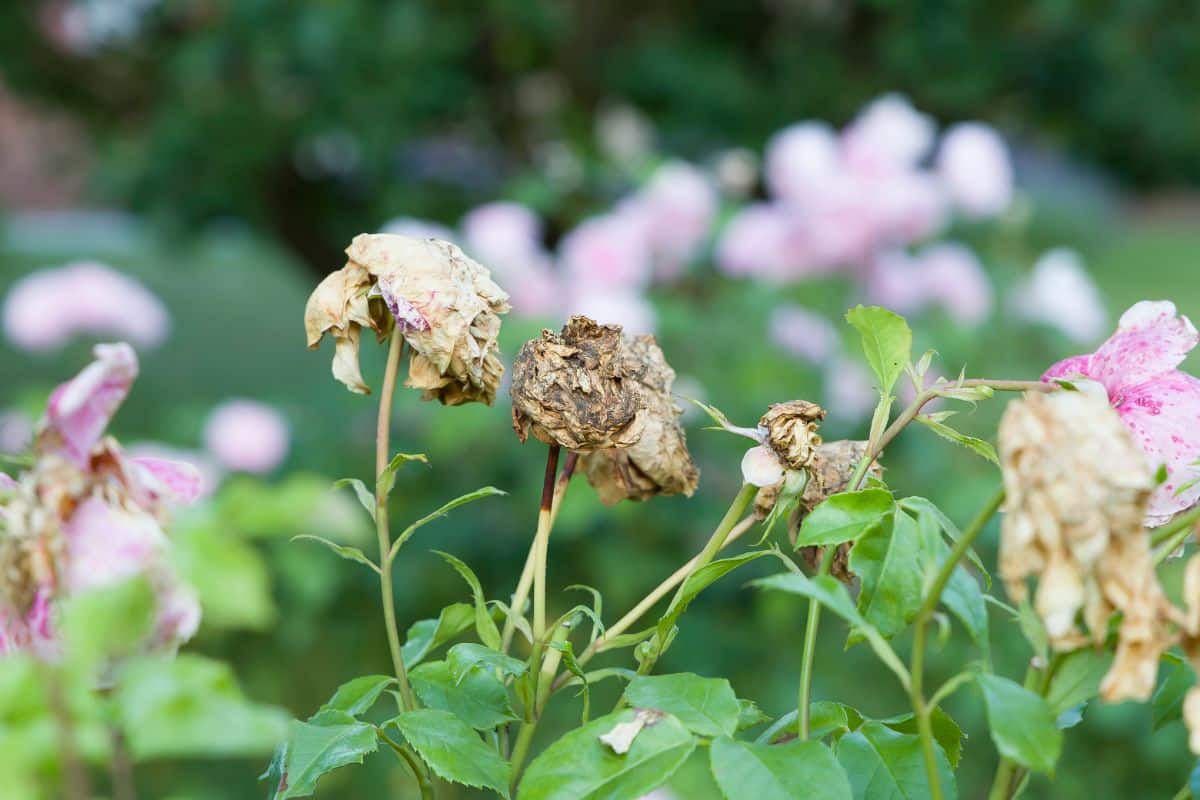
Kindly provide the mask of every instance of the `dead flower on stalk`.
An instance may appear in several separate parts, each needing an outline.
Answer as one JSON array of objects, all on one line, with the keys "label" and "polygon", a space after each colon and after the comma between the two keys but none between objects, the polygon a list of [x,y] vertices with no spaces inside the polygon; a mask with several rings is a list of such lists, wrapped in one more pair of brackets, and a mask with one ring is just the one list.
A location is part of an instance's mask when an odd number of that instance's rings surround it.
[{"label": "dead flower on stalk", "polygon": [[[999,428],[999,449],[1007,498],[1000,551],[1000,572],[1010,596],[1019,601],[1027,595],[1026,579],[1038,578],[1034,604],[1055,650],[1074,650],[1088,641],[1103,643],[1111,614],[1122,611],[1116,658],[1101,686],[1102,697],[1108,702],[1148,698],[1153,691],[1158,661],[1172,640],[1166,620],[1170,607],[1156,577],[1148,535],[1142,524],[1154,482],[1144,458],[1108,401],[1085,389],[1028,395],[1009,404]],[[1077,623],[1082,611],[1083,629]]]},{"label": "dead flower on stalk", "polygon": [[334,377],[354,392],[369,393],[360,371],[358,353],[362,328],[373,330],[382,341],[397,326],[413,352],[405,385],[423,390],[423,396],[451,406],[474,401],[492,403],[503,371],[497,345],[501,315],[509,311],[508,295],[490,279],[489,271],[449,242],[387,234],[359,234],[346,249],[348,264],[325,278],[310,297],[304,314],[308,346],[316,349],[326,332],[335,338]]}]

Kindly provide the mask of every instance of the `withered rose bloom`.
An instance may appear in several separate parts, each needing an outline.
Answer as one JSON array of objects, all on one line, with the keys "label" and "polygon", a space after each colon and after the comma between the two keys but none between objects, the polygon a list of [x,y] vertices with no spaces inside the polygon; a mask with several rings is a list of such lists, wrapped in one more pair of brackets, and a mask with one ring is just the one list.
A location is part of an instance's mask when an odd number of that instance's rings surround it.
[{"label": "withered rose bloom", "polygon": [[1116,659],[1100,688],[1104,700],[1147,699],[1153,691],[1158,659],[1171,642],[1164,611],[1169,607],[1155,574],[1149,540],[1142,523],[1154,482],[1143,456],[1108,400],[1086,391],[1060,391],[1048,394],[1032,393],[1009,404],[999,427],[999,449],[1007,498],[1000,551],[1000,572],[1010,596],[1019,601],[1027,595],[1026,579],[1036,576],[1038,583],[1034,604],[1055,650],[1071,650],[1087,642],[1089,636],[1077,624],[1080,613],[1093,643],[1103,643],[1111,614],[1122,611]]},{"label": "withered rose bloom", "polygon": [[641,365],[640,374],[631,380],[640,403],[641,437],[629,447],[596,451],[583,456],[580,465],[603,503],[611,505],[624,499],[643,500],[659,494],[694,494],[699,473],[691,458],[679,419],[682,412],[670,393],[676,375],[652,336],[640,336],[628,341],[622,341],[628,359]]},{"label": "withered rose bloom", "polygon": [[796,400],[771,405],[759,421],[759,428],[765,432],[766,442],[786,467],[793,470],[809,468],[820,444],[819,425],[826,415],[826,411],[817,404],[802,400]]},{"label": "withered rose bloom", "polygon": [[359,234],[346,250],[350,262],[342,269],[325,278],[307,302],[305,318],[308,346],[315,349],[327,331],[335,338],[334,376],[354,392],[369,393],[358,366],[358,345],[362,327],[375,331],[382,340],[396,325],[413,352],[405,385],[423,390],[423,396],[451,406],[474,401],[492,403],[503,371],[497,347],[501,315],[509,310],[508,297],[491,279],[488,271],[449,242],[387,234]]},{"label": "withered rose bloom", "polygon": [[531,435],[549,445],[560,445],[568,450],[584,453],[631,446],[640,440],[645,426],[644,399],[638,383],[648,368],[624,345],[620,326],[598,324],[585,316],[572,316],[559,334],[545,329],[540,337],[526,342],[515,359],[511,386],[513,427],[522,443]]}]

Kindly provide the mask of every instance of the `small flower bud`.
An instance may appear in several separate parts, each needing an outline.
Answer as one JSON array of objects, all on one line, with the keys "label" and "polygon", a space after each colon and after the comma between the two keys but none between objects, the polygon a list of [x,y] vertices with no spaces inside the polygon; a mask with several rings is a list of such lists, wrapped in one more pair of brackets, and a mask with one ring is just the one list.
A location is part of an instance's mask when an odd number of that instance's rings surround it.
[{"label": "small flower bud", "polygon": [[818,431],[820,421],[824,419],[826,412],[817,404],[802,400],[795,400],[770,406],[759,422],[759,428],[765,431],[766,442],[777,455],[786,467],[794,470],[805,469],[811,466],[813,458],[821,441]]}]

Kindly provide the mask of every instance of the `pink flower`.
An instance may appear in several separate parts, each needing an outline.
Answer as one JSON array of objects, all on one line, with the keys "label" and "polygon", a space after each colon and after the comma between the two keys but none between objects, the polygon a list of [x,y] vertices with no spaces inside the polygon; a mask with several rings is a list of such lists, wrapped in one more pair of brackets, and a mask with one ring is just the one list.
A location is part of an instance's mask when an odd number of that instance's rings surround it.
[{"label": "pink flower", "polygon": [[949,242],[936,244],[926,248],[918,255],[919,269],[927,295],[943,307],[950,316],[963,325],[975,326],[986,319],[991,310],[993,302],[993,291],[983,267],[974,252],[964,245]]},{"label": "pink flower", "polygon": [[917,261],[906,250],[885,250],[874,258],[869,269],[866,289],[868,298],[872,303],[883,306],[903,315],[915,314],[922,310],[929,301],[927,286]]},{"label": "pink flower", "polygon": [[563,273],[573,285],[590,287],[599,290],[625,290],[645,286],[649,281],[651,265],[644,221],[631,214],[612,213],[587,219],[564,236],[560,244],[559,255]]},{"label": "pink flower", "polygon": [[871,374],[867,368],[857,360],[839,356],[831,362],[826,372],[824,383],[824,401],[822,405],[827,409],[830,419],[848,423],[861,423],[870,417],[878,399]]},{"label": "pink flower", "polygon": [[171,477],[164,476],[164,483],[178,487],[170,494],[174,502],[185,505],[211,496],[216,489],[222,477],[222,470],[208,454],[197,451],[176,448],[156,442],[139,442],[128,446],[126,450],[130,461],[141,464],[156,463],[178,470],[181,474]]},{"label": "pink flower", "polygon": [[140,283],[103,264],[81,260],[59,268],[38,270],[17,281],[8,292],[3,307],[4,326],[7,337],[17,346],[28,351],[45,351],[59,348],[76,336],[119,337],[147,347],[157,346],[166,338],[170,325],[169,315],[160,300]]},{"label": "pink flower", "polygon": [[833,180],[841,169],[838,139],[832,128],[824,122],[807,121],[794,124],[776,133],[767,143],[765,155],[764,174],[767,187],[774,198],[789,202],[802,202],[820,193],[829,181]]},{"label": "pink flower", "polygon": [[877,178],[862,187],[880,244],[902,245],[925,239],[938,233],[947,224],[948,208],[945,194],[936,180],[926,173],[904,170]]},{"label": "pink flower", "polygon": [[935,125],[930,117],[917,111],[902,94],[888,94],[873,101],[865,107],[842,134],[843,157],[853,170],[867,174],[875,174],[912,167],[924,159],[932,147],[935,133]]},{"label": "pink flower", "polygon": [[653,306],[639,291],[594,291],[584,287],[579,287],[579,291],[575,292],[567,305],[566,314],[583,314],[603,324],[614,324],[622,326],[626,332],[633,335],[653,333],[656,327],[656,314]]},{"label": "pink flower", "polygon": [[700,169],[684,161],[671,161],[659,167],[652,176],[649,183],[634,197],[646,219],[646,238],[655,258],[655,267],[659,277],[669,279],[677,277],[708,238],[717,214],[719,201],[712,179]]},{"label": "pink flower", "polygon": [[768,336],[777,346],[796,357],[811,364],[824,363],[838,348],[838,333],[829,320],[822,316],[799,306],[787,305],[772,310],[768,319]]},{"label": "pink flower", "polygon": [[1004,141],[994,129],[981,123],[969,122],[953,126],[945,134],[937,158],[936,169],[953,201],[966,216],[978,218],[994,217],[1005,211],[1011,203],[1013,194],[1013,179],[1012,168]]},{"label": "pink flower", "polygon": [[1154,469],[1166,469],[1167,479],[1152,495],[1146,522],[1150,527],[1164,524],[1176,513],[1192,507],[1200,498],[1200,484],[1180,490],[1200,474],[1200,436],[1196,434],[1200,420],[1200,380],[1175,369],[1200,341],[1200,336],[1187,317],[1178,316],[1174,303],[1141,301],[1121,316],[1117,331],[1093,353],[1070,358],[1051,366],[1042,379],[1092,380],[1100,384]]},{"label": "pink flower", "polygon": [[211,413],[205,425],[204,436],[206,446],[220,464],[228,469],[259,474],[269,473],[280,465],[288,454],[290,434],[285,418],[274,407],[252,400],[236,399],[224,402]]},{"label": "pink flower", "polygon": [[1093,342],[1100,338],[1107,325],[1107,313],[1099,291],[1089,275],[1079,254],[1067,248],[1055,248],[1040,256],[1029,278],[1014,289],[1010,300],[1013,311],[1019,318],[1055,327],[1072,340],[1081,344]]},{"label": "pink flower", "polygon": [[33,603],[23,617],[10,607],[0,605],[0,656],[18,652],[31,652],[36,656],[44,660],[55,660],[59,655],[60,650],[57,634],[53,622],[52,607],[48,589],[40,588],[35,591]]},{"label": "pink flower", "polygon": [[93,350],[96,360],[83,369],[76,377],[56,388],[49,398],[42,436],[52,442],[49,447],[60,450],[79,467],[85,467],[92,450],[125,397],[138,373],[137,355],[127,343],[97,345]]},{"label": "pink flower", "polygon": [[727,223],[718,242],[716,257],[717,265],[728,275],[736,277],[750,276],[781,282],[789,279],[796,264],[803,261],[803,254],[789,251],[794,247],[793,227],[783,206],[760,203],[746,206]]},{"label": "pink flower", "polygon": [[494,202],[477,207],[464,217],[461,224],[464,242],[464,250],[472,257],[503,275],[511,270],[520,268],[535,255],[543,253],[542,238],[542,223],[536,214],[526,206],[511,202]]},{"label": "pink flower", "polygon": [[22,411],[14,410],[0,411],[0,452],[11,453],[18,453],[28,449],[32,442],[34,430],[32,420]]}]

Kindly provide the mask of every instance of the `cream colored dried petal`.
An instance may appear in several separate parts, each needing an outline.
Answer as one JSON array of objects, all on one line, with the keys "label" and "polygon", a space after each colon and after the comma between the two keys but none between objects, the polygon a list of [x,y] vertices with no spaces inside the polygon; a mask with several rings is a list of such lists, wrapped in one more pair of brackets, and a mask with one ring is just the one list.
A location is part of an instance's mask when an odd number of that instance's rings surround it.
[{"label": "cream colored dried petal", "polygon": [[583,453],[615,448],[626,448],[638,442],[644,431],[646,414],[639,389],[639,379],[647,372],[645,363],[631,357],[622,343],[620,326],[601,325],[586,317],[573,316],[559,334],[545,329],[540,338],[531,340],[522,347],[514,362],[511,391],[514,429],[522,442],[531,435],[543,442]]},{"label": "cream colored dried petal", "polygon": [[765,431],[766,442],[789,469],[804,469],[810,466],[821,441],[818,431],[819,425],[826,413],[819,405],[801,399],[772,405],[759,421],[759,429]]},{"label": "cream colored dried petal", "polygon": [[1100,696],[1105,702],[1114,703],[1129,701],[1143,702],[1149,700],[1155,688],[1159,660],[1165,647],[1159,648],[1156,644],[1128,640],[1120,638],[1117,645],[1116,656],[1112,665],[1101,683]]},{"label": "cream colored dried petal", "polygon": [[413,352],[406,386],[423,390],[423,397],[451,405],[475,401],[492,403],[504,368],[498,357],[499,316],[509,310],[508,295],[491,280],[488,270],[464,254],[455,244],[434,239],[418,239],[394,234],[359,234],[346,251],[351,260],[376,279],[379,292]]},{"label": "cream colored dried petal", "polygon": [[1195,754],[1200,756],[1200,687],[1193,687],[1187,692],[1183,705],[1183,718],[1189,732],[1189,749]]},{"label": "cream colored dried petal", "polygon": [[646,370],[637,378],[635,388],[641,403],[642,432],[640,438],[627,448],[609,449],[586,454],[581,458],[581,467],[603,503],[611,505],[624,499],[643,500],[659,494],[693,495],[700,475],[687,448],[686,436],[679,422],[682,412],[671,394],[675,374],[652,336],[641,336],[624,343],[628,357],[643,364]]},{"label": "cream colored dried petal", "polygon": [[305,312],[305,325],[308,348],[318,348],[324,335],[328,333],[335,339],[334,377],[356,393],[369,394],[369,389],[362,378],[358,358],[360,329],[366,327],[379,331],[382,327],[377,315],[373,315],[369,295],[372,278],[364,268],[351,262],[341,269],[327,275],[307,301]]}]

